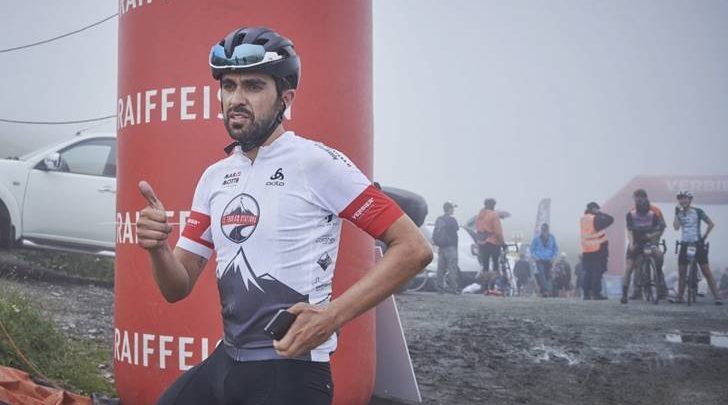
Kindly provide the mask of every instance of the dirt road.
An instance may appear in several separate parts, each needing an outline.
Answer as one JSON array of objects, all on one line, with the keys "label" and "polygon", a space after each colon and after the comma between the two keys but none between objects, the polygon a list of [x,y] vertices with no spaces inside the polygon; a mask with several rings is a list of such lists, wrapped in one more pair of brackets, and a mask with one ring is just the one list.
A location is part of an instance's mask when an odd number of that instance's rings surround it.
[{"label": "dirt road", "polygon": [[[492,404],[517,403],[540,404],[728,404],[728,349],[700,343],[671,343],[666,338],[666,334],[716,331],[728,333],[728,307],[712,305],[712,300],[704,299],[695,306],[661,304],[656,306],[642,302],[621,305],[616,301],[582,301],[577,299],[501,298],[478,295],[451,296],[428,293],[410,293],[396,297],[424,402],[428,404]],[[695,340],[706,340],[707,335],[691,336]]]},{"label": "dirt road", "polygon": [[[582,301],[577,299],[501,298],[472,295],[455,296],[430,293],[407,293],[396,297],[423,399],[425,404],[641,404],[674,404],[707,405],[728,403],[728,349],[709,345],[710,336],[701,332],[728,332],[728,306],[716,307],[706,297],[695,306],[662,304],[655,306],[640,301],[624,306],[615,301]],[[17,278],[13,281],[0,277],[1,283],[30,298],[55,321],[59,328],[70,335],[108,345],[111,359],[113,310],[113,289],[70,283],[47,282]],[[0,261],[5,274],[18,267],[14,259]],[[681,340],[680,333],[696,343],[672,343],[666,339]],[[714,341],[720,343],[722,336],[716,335]]]}]

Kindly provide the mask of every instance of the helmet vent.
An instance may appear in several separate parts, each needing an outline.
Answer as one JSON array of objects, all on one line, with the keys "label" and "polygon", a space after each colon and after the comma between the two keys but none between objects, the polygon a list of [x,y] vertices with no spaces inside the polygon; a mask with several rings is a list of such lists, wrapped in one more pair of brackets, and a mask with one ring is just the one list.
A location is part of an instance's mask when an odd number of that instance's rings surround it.
[{"label": "helmet vent", "polygon": [[253,43],[253,44],[258,45],[264,46],[265,44],[269,42],[270,41],[266,38],[257,38]]}]

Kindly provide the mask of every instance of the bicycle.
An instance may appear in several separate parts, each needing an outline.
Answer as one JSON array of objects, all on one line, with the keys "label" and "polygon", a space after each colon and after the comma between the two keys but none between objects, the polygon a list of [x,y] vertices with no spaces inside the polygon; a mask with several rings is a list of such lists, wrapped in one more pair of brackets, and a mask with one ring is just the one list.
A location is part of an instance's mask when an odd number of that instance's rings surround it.
[{"label": "bicycle", "polygon": [[[687,302],[689,307],[693,303],[695,303],[698,295],[698,286],[701,279],[698,270],[698,264],[696,258],[698,242],[684,242],[676,241],[675,253],[679,255],[679,249],[681,245],[686,245],[686,256],[688,260],[687,288],[688,296]],[[707,254],[709,247],[709,243],[705,243],[704,248]]]},{"label": "bicycle", "polygon": [[517,243],[507,243],[503,245],[502,253],[499,257],[499,268],[501,276],[505,278],[505,286],[503,283],[498,287],[505,296],[514,296],[518,295],[517,284],[509,262],[507,255],[511,252],[510,248],[513,247],[516,254],[520,251]]},{"label": "bicycle", "polygon": [[659,290],[661,283],[660,277],[657,271],[656,264],[653,255],[654,249],[662,248],[663,255],[667,249],[664,239],[658,245],[651,242],[645,244],[641,253],[638,257],[640,263],[639,280],[638,287],[642,289],[644,295],[647,301],[656,305],[659,301]]}]

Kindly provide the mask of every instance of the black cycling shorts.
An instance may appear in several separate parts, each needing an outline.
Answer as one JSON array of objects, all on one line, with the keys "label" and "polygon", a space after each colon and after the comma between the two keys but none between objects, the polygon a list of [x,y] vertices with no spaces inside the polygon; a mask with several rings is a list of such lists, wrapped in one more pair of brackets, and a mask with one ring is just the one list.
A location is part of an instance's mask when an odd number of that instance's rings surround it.
[{"label": "black cycling shorts", "polygon": [[221,343],[209,358],[186,372],[173,383],[162,395],[157,405],[199,405],[203,404],[216,405],[248,404],[263,405],[282,405],[297,404],[330,405],[333,397],[333,385],[329,363],[298,360],[234,361],[226,353]]},{"label": "black cycling shorts", "polygon": [[[703,243],[697,243],[696,246],[696,252],[695,259],[697,263],[703,265],[708,264],[708,253]],[[687,255],[687,244],[681,244],[679,249],[678,262],[679,265],[688,265],[689,261]]]}]

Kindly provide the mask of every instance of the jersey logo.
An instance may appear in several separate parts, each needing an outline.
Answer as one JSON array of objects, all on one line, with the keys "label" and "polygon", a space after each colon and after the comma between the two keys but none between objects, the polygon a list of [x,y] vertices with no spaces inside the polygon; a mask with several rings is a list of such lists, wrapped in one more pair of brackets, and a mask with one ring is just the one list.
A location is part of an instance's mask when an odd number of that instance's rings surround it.
[{"label": "jersey logo", "polygon": [[240,170],[235,172],[229,173],[225,175],[221,186],[226,187],[237,185],[239,181],[241,174]]},{"label": "jersey logo", "polygon": [[276,171],[270,178],[271,181],[266,182],[267,187],[268,186],[283,186],[286,184],[281,180],[284,180],[284,175],[282,169],[283,168],[278,168]]},{"label": "jersey logo", "polygon": [[278,168],[274,174],[270,177],[270,180],[284,180],[284,175],[282,171],[282,168]]},{"label": "jersey logo", "polygon": [[332,264],[332,260],[328,253],[324,253],[317,261],[317,264],[321,267],[323,271],[326,271],[331,264]]},{"label": "jersey logo", "polygon": [[224,235],[230,240],[238,244],[248,240],[256,228],[259,221],[260,209],[256,200],[252,196],[242,193],[233,198],[226,206],[221,217],[221,228]]}]

